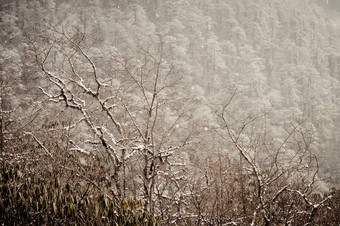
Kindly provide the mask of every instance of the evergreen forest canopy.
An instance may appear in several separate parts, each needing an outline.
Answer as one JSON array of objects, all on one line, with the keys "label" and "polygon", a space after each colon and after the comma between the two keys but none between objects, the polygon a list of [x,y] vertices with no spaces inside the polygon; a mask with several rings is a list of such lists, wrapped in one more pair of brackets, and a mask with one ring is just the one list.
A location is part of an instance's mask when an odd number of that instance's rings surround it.
[{"label": "evergreen forest canopy", "polygon": [[125,0],[100,1],[96,0],[68,1],[43,0],[17,1],[3,0],[0,6],[0,144],[1,156],[0,197],[1,221],[15,224],[24,220],[41,224],[52,221],[58,224],[111,224],[174,224],[293,225],[338,224],[339,205],[340,159],[340,50],[339,1],[293,0]]}]

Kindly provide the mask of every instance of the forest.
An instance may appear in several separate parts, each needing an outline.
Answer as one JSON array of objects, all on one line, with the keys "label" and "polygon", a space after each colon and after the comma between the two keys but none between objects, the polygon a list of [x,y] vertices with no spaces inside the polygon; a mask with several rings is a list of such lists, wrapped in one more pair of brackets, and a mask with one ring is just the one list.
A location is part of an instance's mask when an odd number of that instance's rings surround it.
[{"label": "forest", "polygon": [[0,224],[5,225],[290,225],[340,225],[340,203],[340,1],[334,0],[75,0],[0,0]]}]

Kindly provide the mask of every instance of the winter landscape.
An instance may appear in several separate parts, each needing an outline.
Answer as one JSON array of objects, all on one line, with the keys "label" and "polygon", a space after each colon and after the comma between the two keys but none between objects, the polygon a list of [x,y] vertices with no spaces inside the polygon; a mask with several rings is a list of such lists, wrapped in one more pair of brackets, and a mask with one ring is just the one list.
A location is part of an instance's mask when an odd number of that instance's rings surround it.
[{"label": "winter landscape", "polygon": [[0,224],[5,225],[340,225],[340,0],[0,0]]}]

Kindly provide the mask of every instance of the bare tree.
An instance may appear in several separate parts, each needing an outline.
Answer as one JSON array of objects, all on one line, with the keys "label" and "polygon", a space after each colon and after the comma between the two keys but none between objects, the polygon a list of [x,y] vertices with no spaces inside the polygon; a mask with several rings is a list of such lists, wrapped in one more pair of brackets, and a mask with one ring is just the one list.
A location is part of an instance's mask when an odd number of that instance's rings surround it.
[{"label": "bare tree", "polygon": [[260,224],[268,225],[273,223],[296,224],[303,222],[307,225],[311,223],[316,212],[331,196],[326,197],[313,203],[312,198],[312,194],[316,192],[316,183],[318,179],[317,175],[319,170],[316,156],[312,153],[313,143],[313,139],[309,131],[302,127],[306,119],[288,126],[285,130],[287,134],[285,138],[279,141],[272,138],[267,137],[266,131],[253,132],[259,125],[254,122],[263,115],[254,116],[250,116],[245,119],[240,119],[228,113],[227,108],[229,107],[236,92],[235,90],[228,102],[223,108],[221,116],[223,123],[223,128],[217,131],[220,135],[224,139],[233,146],[239,154],[241,159],[244,163],[241,170],[245,172],[253,178],[253,184],[254,194],[253,201],[257,204],[252,214],[251,225]]},{"label": "bare tree", "polygon": [[[59,118],[60,124],[64,125],[62,129],[67,132],[67,138],[66,153],[76,152],[79,164],[74,170],[98,186],[102,183],[115,197],[124,198],[135,196],[144,198],[146,207],[153,213],[157,198],[165,198],[159,194],[160,188],[171,180],[175,183],[182,178],[174,176],[175,172],[169,168],[182,167],[177,162],[177,155],[190,141],[193,131],[186,128],[195,104],[189,102],[179,95],[181,78],[172,74],[172,67],[166,60],[166,52],[161,43],[144,47],[140,46],[134,51],[128,55],[123,56],[117,52],[113,52],[109,55],[92,54],[97,50],[92,50],[86,43],[86,35],[77,27],[69,28],[52,26],[48,23],[49,33],[43,37],[39,45],[33,45],[32,50],[35,56],[36,63],[43,74],[45,81],[40,85],[40,89],[52,104],[54,111],[58,111],[59,116],[64,115],[64,119]],[[92,176],[90,167],[93,162],[97,158],[98,172]]]},{"label": "bare tree", "polygon": [[13,121],[11,119],[11,114],[12,112],[10,106],[10,99],[9,97],[12,93],[12,89],[9,77],[7,76],[5,71],[1,71],[0,74],[0,153],[2,153],[2,155],[5,149],[6,143],[10,138],[10,134],[9,130],[10,125]]}]

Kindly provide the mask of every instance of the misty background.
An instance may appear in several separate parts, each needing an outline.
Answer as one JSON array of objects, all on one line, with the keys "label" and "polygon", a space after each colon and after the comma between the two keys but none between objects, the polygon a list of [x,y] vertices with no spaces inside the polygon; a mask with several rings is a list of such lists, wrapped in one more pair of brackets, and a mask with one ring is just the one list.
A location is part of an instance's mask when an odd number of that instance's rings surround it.
[{"label": "misty background", "polygon": [[[247,190],[255,191],[271,185],[260,182],[272,178],[286,177],[276,190],[300,189],[307,194],[315,181],[317,191],[326,192],[340,184],[340,1],[336,0],[147,0],[57,0],[0,0],[0,39],[1,149],[10,148],[15,154],[20,150],[35,150],[26,154],[33,157],[26,163],[28,168],[42,167],[61,175],[60,165],[74,169],[94,184],[115,197],[142,197],[149,211],[160,215],[167,211],[175,214],[162,217],[170,222],[184,222],[179,213],[190,213],[191,207],[172,212],[173,206],[165,208],[165,203],[186,203],[195,190],[206,191],[213,184],[223,187],[213,175],[217,175],[214,166],[220,166],[227,178],[246,192],[235,196],[243,202],[242,214],[252,216],[249,209],[257,209],[253,201],[246,201]],[[254,196],[263,208],[262,195]],[[20,141],[24,148],[14,145],[14,141]],[[254,213],[253,222],[258,222]]]},{"label": "misty background", "polygon": [[313,126],[316,143],[316,153],[322,163],[321,168],[330,176],[339,178],[339,145],[340,140],[339,119],[339,61],[339,1],[304,1],[298,2],[254,1],[233,1],[226,3],[222,1],[156,1],[90,1],[80,2],[74,1],[10,2],[2,1],[1,8],[2,19],[1,23],[2,31],[2,76],[7,76],[11,79],[17,79],[21,84],[12,96],[16,99],[11,103],[13,109],[20,105],[23,113],[30,107],[22,98],[35,99],[30,93],[40,94],[37,90],[38,78],[30,69],[30,59],[25,54],[26,44],[35,36],[44,31],[41,21],[50,20],[57,24],[86,26],[86,35],[91,41],[91,48],[99,52],[112,50],[124,53],[139,43],[151,43],[159,37],[170,50],[169,60],[185,78],[187,92],[197,92],[197,96],[210,108],[209,103],[222,104],[235,87],[240,93],[240,102],[235,101],[234,107],[244,114],[263,109],[271,109],[270,119],[267,129],[278,134],[285,122],[293,121],[301,117],[309,116],[308,122]]}]

